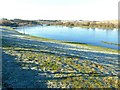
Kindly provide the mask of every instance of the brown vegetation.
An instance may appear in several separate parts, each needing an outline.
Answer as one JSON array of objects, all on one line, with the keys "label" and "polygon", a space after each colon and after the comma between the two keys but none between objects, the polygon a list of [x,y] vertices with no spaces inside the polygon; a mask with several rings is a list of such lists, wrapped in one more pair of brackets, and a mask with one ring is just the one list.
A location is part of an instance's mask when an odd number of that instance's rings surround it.
[{"label": "brown vegetation", "polygon": [[5,19],[1,19],[0,21],[0,25],[5,26],[9,26],[14,27],[28,25],[40,25],[45,24],[50,26],[51,25],[58,25],[67,26],[74,27],[72,26],[76,27],[80,27],[95,28],[113,28],[111,29],[115,28],[118,28],[120,25],[119,25],[117,20],[102,21],[85,21],[81,20],[73,21],[65,20],[67,21],[63,20],[25,20],[17,19],[11,20]]},{"label": "brown vegetation", "polygon": [[83,27],[96,28],[118,28],[118,23],[116,19],[116,22],[108,21],[65,21],[67,22],[63,21],[55,23],[48,23],[52,25],[57,25],[70,26]]},{"label": "brown vegetation", "polygon": [[11,20],[5,19],[1,19],[0,21],[0,25],[3,26],[8,26],[15,27],[27,25],[33,25],[40,24],[36,21],[32,20],[25,20],[17,19]]}]

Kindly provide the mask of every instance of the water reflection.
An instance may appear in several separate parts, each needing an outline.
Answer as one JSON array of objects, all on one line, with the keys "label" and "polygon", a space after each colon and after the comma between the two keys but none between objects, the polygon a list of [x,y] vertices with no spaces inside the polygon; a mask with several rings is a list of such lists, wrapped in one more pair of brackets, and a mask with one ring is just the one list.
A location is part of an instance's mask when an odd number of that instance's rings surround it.
[{"label": "water reflection", "polygon": [[[29,27],[24,27],[25,33],[28,34],[35,36],[37,36],[41,37],[54,39],[58,40],[62,40],[76,42],[85,43],[93,45],[105,47],[109,48],[118,49],[117,45],[112,45],[103,43],[102,41],[116,43],[118,43],[118,33],[120,33],[120,31],[116,30],[118,29],[110,30],[100,29],[96,28],[94,29],[88,28],[90,29],[86,28],[73,27],[57,26],[33,26]],[[20,28],[16,29],[20,32],[23,32],[22,28]]]}]

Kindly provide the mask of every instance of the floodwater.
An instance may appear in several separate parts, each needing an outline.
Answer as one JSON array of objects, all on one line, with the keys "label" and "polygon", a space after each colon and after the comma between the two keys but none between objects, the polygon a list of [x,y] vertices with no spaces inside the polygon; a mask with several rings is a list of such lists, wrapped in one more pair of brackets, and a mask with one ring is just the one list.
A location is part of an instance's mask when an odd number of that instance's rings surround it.
[{"label": "floodwater", "polygon": [[40,37],[52,39],[66,41],[73,42],[77,42],[84,43],[97,46],[105,47],[107,48],[118,49],[118,46],[116,45],[112,45],[104,43],[101,41],[114,43],[118,44],[118,34],[120,31],[116,29],[111,30],[109,29],[105,30],[107,29],[97,29],[99,28],[92,29],[76,27],[72,27],[58,26],[26,26],[24,27],[20,27],[16,30],[18,31],[27,34]]}]

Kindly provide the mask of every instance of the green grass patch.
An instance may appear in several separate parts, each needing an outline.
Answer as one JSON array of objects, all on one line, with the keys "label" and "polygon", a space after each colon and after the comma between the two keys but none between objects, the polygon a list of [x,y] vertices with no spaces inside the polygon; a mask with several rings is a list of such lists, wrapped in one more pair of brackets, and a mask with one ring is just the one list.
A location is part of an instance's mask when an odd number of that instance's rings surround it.
[{"label": "green grass patch", "polygon": [[0,28],[5,29],[12,30],[16,30],[12,27],[6,26],[0,26]]},{"label": "green grass patch", "polygon": [[101,41],[103,43],[111,45],[115,45],[120,46],[120,44],[115,43],[111,42]]},{"label": "green grass patch", "polygon": [[65,43],[63,40],[63,43],[75,44],[87,44],[85,43],[75,42],[71,42],[67,41],[69,42],[65,41]]},{"label": "green grass patch", "polygon": [[75,45],[86,47],[91,49],[92,50],[101,51],[105,51],[110,52],[119,53],[120,51],[120,50],[116,50],[114,49],[108,48],[97,46],[92,45],[84,43],[75,42],[71,42],[67,41],[69,42],[65,41],[67,42],[61,42],[63,43]]}]

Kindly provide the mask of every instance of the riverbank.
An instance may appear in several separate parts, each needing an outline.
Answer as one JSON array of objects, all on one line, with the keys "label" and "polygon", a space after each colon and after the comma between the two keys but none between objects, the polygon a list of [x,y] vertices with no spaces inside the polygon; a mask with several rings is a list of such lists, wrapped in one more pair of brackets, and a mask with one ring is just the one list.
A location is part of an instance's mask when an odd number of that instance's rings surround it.
[{"label": "riverbank", "polygon": [[109,29],[119,29],[118,20],[111,20],[99,21],[95,21],[81,20],[27,20],[17,19],[9,20],[4,18],[0,20],[0,24],[1,26],[5,26],[16,27],[29,25],[28,26],[38,25],[42,25],[46,24],[47,26],[54,25],[54,26],[57,25],[61,26],[74,27],[89,28],[94,28]]},{"label": "riverbank", "polygon": [[70,20],[72,21],[68,20],[41,20],[43,21],[39,20],[39,22],[43,24],[47,24],[48,26],[53,25],[55,26],[56,25],[62,26],[73,27],[90,28],[94,28],[105,29],[119,29],[118,20],[111,20],[97,21],[82,20]]},{"label": "riverbank", "polygon": [[0,27],[0,31],[2,32],[2,41],[3,55],[2,59],[3,69],[3,87],[16,88],[118,88],[118,75],[117,77],[119,70],[117,66],[118,66],[118,52],[119,51],[110,49],[93,46],[88,45],[84,44],[80,44],[68,43],[55,40],[46,39],[33,36],[25,35],[18,32],[14,29],[6,27]]},{"label": "riverbank", "polygon": [[[89,29],[85,28],[73,27],[72,28],[63,26],[42,26],[36,25],[38,26],[30,26],[20,27],[16,28],[17,31],[23,33],[39,37],[49,38],[52,39],[59,40],[67,42],[70,42],[71,44],[71,41],[75,43],[73,44],[80,43],[78,44],[83,44],[83,43],[87,45],[87,44],[89,45],[90,43],[90,45],[103,47],[110,48],[117,50],[119,49],[117,44],[118,42],[118,31],[117,29],[111,30],[106,30],[95,28],[97,29]],[[107,41],[117,43],[115,44],[110,44],[101,42],[103,41]]]}]

